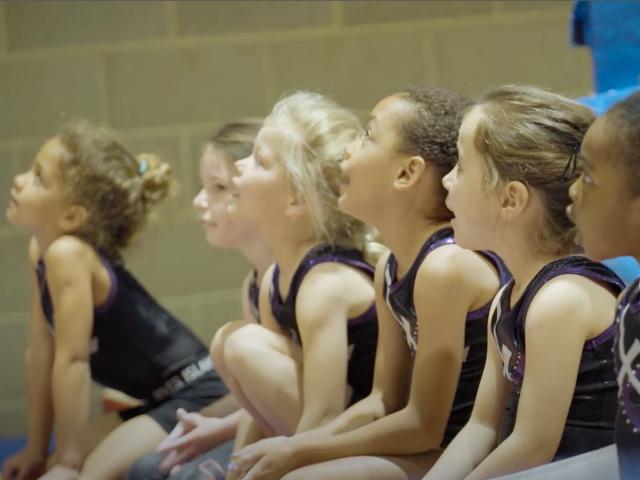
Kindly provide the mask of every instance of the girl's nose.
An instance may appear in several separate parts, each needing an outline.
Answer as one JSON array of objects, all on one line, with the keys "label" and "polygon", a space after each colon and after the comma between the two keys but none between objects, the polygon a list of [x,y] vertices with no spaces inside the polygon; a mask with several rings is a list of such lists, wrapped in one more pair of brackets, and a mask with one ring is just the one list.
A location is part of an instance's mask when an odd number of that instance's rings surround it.
[{"label": "girl's nose", "polygon": [[23,184],[24,186],[24,181],[26,174],[27,173],[20,173],[15,176],[13,180],[13,186],[17,191],[21,191]]},{"label": "girl's nose", "polygon": [[192,204],[195,209],[198,210],[204,210],[208,208],[208,203],[206,191],[203,189],[201,189],[198,194],[194,197]]},{"label": "girl's nose", "polygon": [[572,201],[572,202],[576,202],[578,200],[579,194],[579,185],[581,178],[582,177],[578,177],[570,186],[569,191],[569,196]]},{"label": "girl's nose", "polygon": [[236,161],[235,164],[236,167],[239,173],[242,174],[250,157],[247,157]]},{"label": "girl's nose", "polygon": [[445,190],[450,191],[453,179],[453,175],[454,175],[457,168],[457,164],[451,171],[444,176],[442,180],[442,184],[445,189]]}]

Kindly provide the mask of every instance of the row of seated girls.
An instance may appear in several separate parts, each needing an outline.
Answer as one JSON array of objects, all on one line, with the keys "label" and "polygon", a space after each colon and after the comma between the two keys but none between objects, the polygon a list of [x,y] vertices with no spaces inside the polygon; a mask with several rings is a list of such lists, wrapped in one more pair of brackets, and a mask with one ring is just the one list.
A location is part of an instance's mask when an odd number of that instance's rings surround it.
[{"label": "row of seated girls", "polygon": [[[226,124],[203,146],[200,162],[201,191],[192,203],[211,246],[239,250],[252,266],[241,289],[243,318],[220,327],[208,350],[189,329],[157,303],[126,269],[121,254],[142,227],[148,214],[171,190],[170,166],[152,155],[133,156],[112,134],[83,122],[70,123],[42,146],[29,170],[15,178],[6,217],[32,235],[27,254],[34,293],[26,365],[28,392],[28,443],[2,466],[4,480],[224,479],[265,480],[563,478],[640,479],[640,355],[639,282],[627,286],[599,260],[640,253],[640,94],[627,98],[597,120],[587,107],[536,87],[504,86],[486,93],[477,103],[443,88],[416,86],[398,91],[375,104],[364,130],[356,116],[323,95],[300,91],[281,99],[263,121],[249,120]],[[135,407],[94,420],[89,418],[91,379],[141,400]],[[49,436],[55,431],[55,450],[48,454]]]}]

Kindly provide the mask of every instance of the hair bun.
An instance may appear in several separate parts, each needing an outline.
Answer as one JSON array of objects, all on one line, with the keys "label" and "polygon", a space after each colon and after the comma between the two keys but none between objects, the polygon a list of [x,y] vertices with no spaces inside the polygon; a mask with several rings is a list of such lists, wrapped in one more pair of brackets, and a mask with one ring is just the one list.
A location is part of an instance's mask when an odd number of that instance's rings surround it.
[{"label": "hair bun", "polygon": [[142,178],[141,191],[142,200],[146,208],[157,205],[170,194],[174,186],[174,181],[172,175],[171,168],[169,164],[160,160],[156,154],[144,153],[137,156],[138,172]]}]

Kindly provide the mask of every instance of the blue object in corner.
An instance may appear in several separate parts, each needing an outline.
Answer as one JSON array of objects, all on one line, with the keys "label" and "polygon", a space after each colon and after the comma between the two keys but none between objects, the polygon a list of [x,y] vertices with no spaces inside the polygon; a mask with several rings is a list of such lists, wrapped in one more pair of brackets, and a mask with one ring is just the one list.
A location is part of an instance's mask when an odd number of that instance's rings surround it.
[{"label": "blue object in corner", "polygon": [[571,23],[571,40],[574,45],[582,45],[591,47],[594,71],[594,81],[597,92],[602,92],[612,89],[624,88],[640,84],[640,1],[587,1],[581,0],[574,2]]}]

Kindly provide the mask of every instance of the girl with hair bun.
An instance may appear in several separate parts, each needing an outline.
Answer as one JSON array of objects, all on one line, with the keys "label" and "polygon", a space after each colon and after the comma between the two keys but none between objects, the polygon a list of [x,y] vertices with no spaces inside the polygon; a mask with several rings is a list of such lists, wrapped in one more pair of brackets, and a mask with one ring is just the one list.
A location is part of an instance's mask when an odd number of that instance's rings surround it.
[{"label": "girl with hair bun", "polygon": [[[5,480],[38,478],[48,466],[53,467],[43,476],[47,479],[119,479],[130,464],[144,453],[153,449],[176,424],[176,409],[198,410],[229,392],[212,367],[207,349],[195,334],[157,303],[124,266],[121,253],[141,229],[150,213],[168,194],[173,183],[169,165],[152,155],[134,156],[109,133],[82,121],[70,123],[41,147],[30,170],[15,177],[6,215],[9,221],[31,233],[28,256],[33,295],[26,364],[28,395],[28,442],[25,448],[6,462],[3,471]],[[108,416],[90,425],[89,414],[91,380],[144,401],[141,406]],[[56,436],[56,452],[46,459],[50,435],[54,429]]]}]

